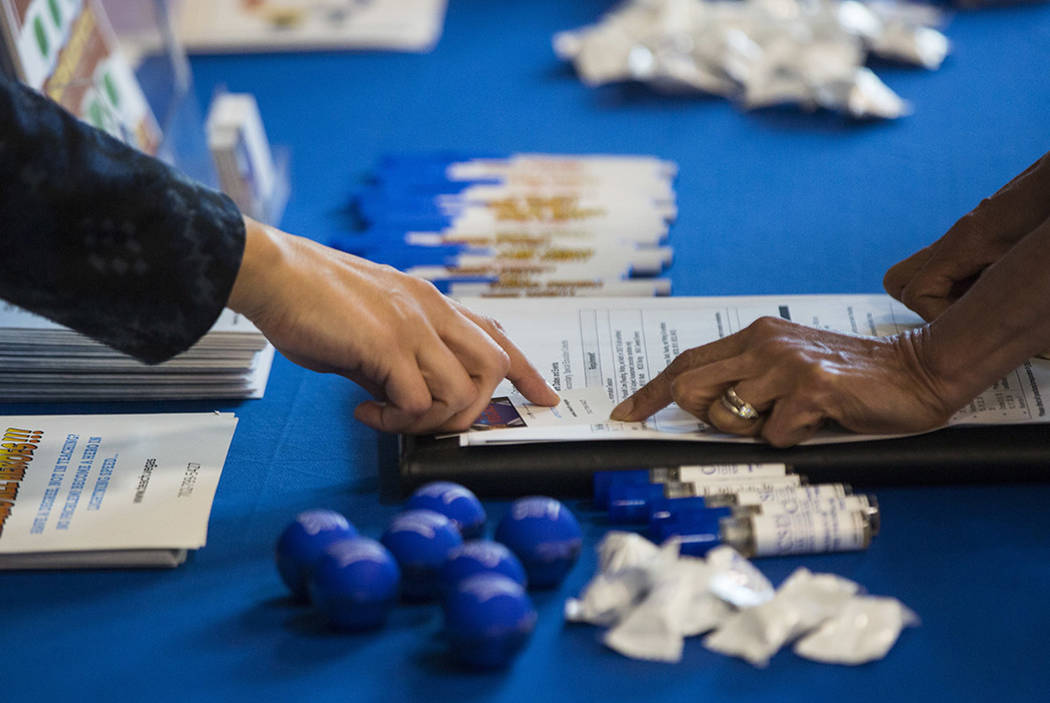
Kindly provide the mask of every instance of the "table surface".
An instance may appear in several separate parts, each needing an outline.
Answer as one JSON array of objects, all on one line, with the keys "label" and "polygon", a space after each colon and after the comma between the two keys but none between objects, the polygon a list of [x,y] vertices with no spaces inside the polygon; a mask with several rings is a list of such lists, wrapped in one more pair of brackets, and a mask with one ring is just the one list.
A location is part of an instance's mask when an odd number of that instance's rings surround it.
[{"label": "table surface", "polygon": [[[400,606],[385,629],[368,635],[333,635],[311,611],[290,605],[273,566],[272,547],[281,528],[301,509],[323,506],[343,511],[367,534],[377,537],[399,506],[378,502],[378,438],[351,418],[364,393],[342,378],[312,374],[278,357],[265,398],[253,401],[0,406],[3,414],[232,409],[241,418],[214,503],[207,546],[174,571],[0,573],[0,622],[7,645],[0,661],[0,700],[19,701],[130,699],[400,700],[519,701],[537,695],[553,700],[763,701],[1045,699],[1049,687],[1050,485],[874,487],[883,509],[883,531],[868,551],[860,553],[761,560],[760,568],[777,584],[799,565],[855,579],[872,593],[898,597],[922,617],[883,661],[853,668],[816,664],[782,651],[765,670],[705,650],[698,640],[688,640],[680,665],[630,661],[599,645],[597,628],[563,624],[561,607],[594,573],[594,547],[608,527],[582,501],[569,501],[585,528],[585,554],[560,589],[534,595],[540,621],[527,648],[509,671],[477,675],[451,665],[440,638],[441,616],[435,605]],[[644,153],[677,161],[680,214],[671,234],[677,260],[670,273],[678,295],[876,292],[885,268],[941,234],[965,212],[1050,148],[1050,5],[1030,5],[959,13],[946,28],[954,53],[937,72],[879,64],[876,72],[915,107],[914,114],[898,121],[855,124],[829,113],[806,114],[787,108],[744,114],[722,99],[660,96],[640,86],[587,89],[550,52],[551,34],[592,21],[610,4],[606,1],[504,3],[452,0],[443,39],[431,54],[336,53],[197,57],[192,64],[202,105],[219,85],[256,94],[271,141],[291,150],[293,193],[282,225],[290,231],[324,241],[350,226],[346,203],[382,153],[431,150]],[[507,503],[485,501],[493,523]]]}]

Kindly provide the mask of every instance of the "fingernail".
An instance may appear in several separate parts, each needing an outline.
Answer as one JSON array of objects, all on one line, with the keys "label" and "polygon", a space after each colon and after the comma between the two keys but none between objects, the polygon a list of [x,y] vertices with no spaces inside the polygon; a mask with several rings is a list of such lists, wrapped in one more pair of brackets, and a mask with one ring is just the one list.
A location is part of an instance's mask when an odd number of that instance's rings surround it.
[{"label": "fingernail", "polygon": [[625,421],[630,417],[634,404],[633,398],[628,398],[615,407],[610,415],[610,419],[618,421]]}]

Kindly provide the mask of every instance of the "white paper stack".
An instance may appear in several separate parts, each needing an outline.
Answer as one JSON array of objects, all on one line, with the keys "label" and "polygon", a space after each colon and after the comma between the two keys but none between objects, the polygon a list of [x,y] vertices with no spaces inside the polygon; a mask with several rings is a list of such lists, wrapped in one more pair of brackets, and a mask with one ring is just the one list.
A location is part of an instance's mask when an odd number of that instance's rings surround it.
[{"label": "white paper stack", "polygon": [[188,552],[205,546],[211,506],[237,422],[233,413],[208,413],[0,416],[0,569],[175,567],[184,561]]},{"label": "white paper stack", "polygon": [[264,393],[274,353],[273,347],[253,324],[241,315],[225,310],[211,330],[193,347],[169,361],[155,365],[145,364],[67,328],[11,305],[4,305],[0,310],[0,398],[4,401],[63,401],[258,398]]}]

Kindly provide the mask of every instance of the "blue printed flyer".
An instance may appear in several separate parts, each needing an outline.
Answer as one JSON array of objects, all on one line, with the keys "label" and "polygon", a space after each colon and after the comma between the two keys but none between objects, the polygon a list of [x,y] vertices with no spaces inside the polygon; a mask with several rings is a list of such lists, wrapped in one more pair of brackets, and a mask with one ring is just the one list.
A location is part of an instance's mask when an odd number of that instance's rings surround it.
[{"label": "blue printed flyer", "polygon": [[49,416],[0,416],[0,568],[147,567],[176,566],[185,559],[186,551],[204,546],[212,502],[238,418],[231,413],[176,413]]}]

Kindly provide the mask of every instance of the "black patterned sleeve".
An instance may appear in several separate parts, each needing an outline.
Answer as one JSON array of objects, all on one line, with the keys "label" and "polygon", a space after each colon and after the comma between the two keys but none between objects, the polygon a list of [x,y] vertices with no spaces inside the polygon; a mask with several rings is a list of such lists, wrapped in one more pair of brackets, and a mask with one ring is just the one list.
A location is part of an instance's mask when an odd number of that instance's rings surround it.
[{"label": "black patterned sleeve", "polygon": [[0,236],[4,265],[0,280],[0,298],[76,330],[148,363],[164,361],[189,347],[209,329],[224,308],[243,255],[245,232],[240,213],[228,197],[194,182],[164,164],[73,118],[57,105],[21,85],[0,77]]}]

